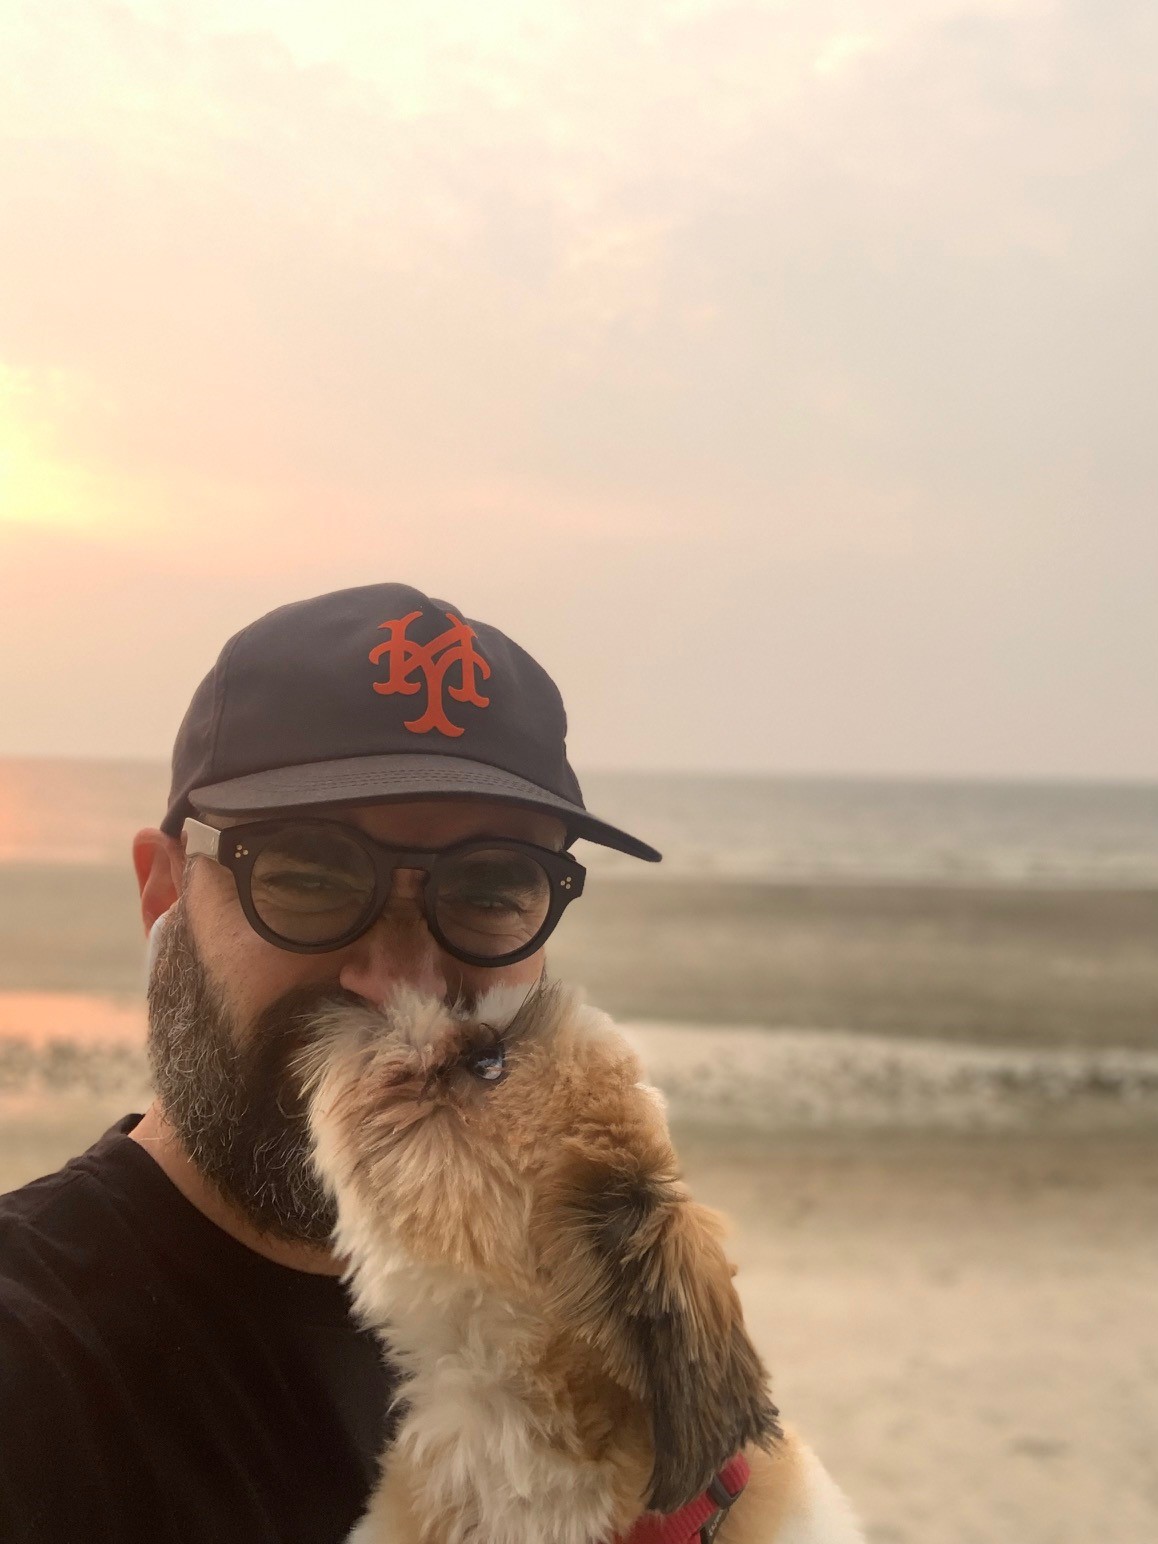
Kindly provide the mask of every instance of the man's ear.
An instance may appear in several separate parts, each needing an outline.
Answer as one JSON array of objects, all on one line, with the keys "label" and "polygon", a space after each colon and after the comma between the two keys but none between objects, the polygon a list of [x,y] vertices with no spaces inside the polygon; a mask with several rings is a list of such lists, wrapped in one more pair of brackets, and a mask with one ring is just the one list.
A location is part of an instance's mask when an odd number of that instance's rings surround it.
[{"label": "man's ear", "polygon": [[158,917],[174,904],[180,892],[186,856],[181,841],[153,828],[138,831],[133,841],[132,854],[140,892],[142,917],[146,935]]}]

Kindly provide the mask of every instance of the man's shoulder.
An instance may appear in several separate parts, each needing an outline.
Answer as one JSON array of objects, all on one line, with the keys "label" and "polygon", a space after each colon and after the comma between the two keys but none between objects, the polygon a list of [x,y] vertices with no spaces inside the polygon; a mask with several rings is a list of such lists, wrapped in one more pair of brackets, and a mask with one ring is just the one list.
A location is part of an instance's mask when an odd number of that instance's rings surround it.
[{"label": "man's shoulder", "polygon": [[[33,1238],[42,1230],[52,1228],[55,1219],[62,1210],[68,1211],[74,1203],[78,1186],[83,1177],[75,1159],[59,1169],[34,1179],[17,1188],[0,1194],[0,1238],[17,1244]],[[5,1262],[5,1255],[0,1253],[0,1270]]]},{"label": "man's shoulder", "polygon": [[0,1196],[0,1389],[10,1395],[24,1376],[44,1377],[56,1356],[67,1350],[71,1359],[78,1351],[90,1326],[82,1303],[101,1249],[101,1200],[88,1176],[72,1164]]},{"label": "man's shoulder", "polygon": [[[0,1195],[0,1235],[14,1244],[74,1235],[77,1229],[99,1232],[104,1225],[99,1219],[115,1205],[118,1191],[124,1191],[125,1150],[136,1146],[126,1135],[141,1117],[129,1114],[103,1134],[89,1148],[71,1158],[55,1171],[46,1173]],[[0,1271],[6,1258],[0,1253]]]},{"label": "man's shoulder", "polygon": [[35,1245],[33,1229],[8,1216],[0,1224],[0,1537],[56,1544],[82,1537],[94,1544],[129,1535],[109,1525],[109,1519],[128,1515],[120,1497],[121,1475],[129,1465],[139,1470],[136,1435],[109,1351],[71,1282],[53,1277],[52,1264]]},{"label": "man's shoulder", "polygon": [[68,1278],[71,1266],[80,1267],[91,1252],[109,1243],[116,1230],[109,1227],[111,1200],[88,1160],[95,1147],[57,1170],[0,1195],[0,1281],[60,1283]]},{"label": "man's shoulder", "polygon": [[42,1413],[60,1379],[73,1379],[93,1354],[91,1326],[68,1282],[54,1276],[50,1263],[15,1229],[0,1224],[0,1426],[7,1430],[10,1417],[26,1418],[25,1395],[35,1393],[35,1412]]},{"label": "man's shoulder", "polygon": [[131,1252],[133,1224],[122,1208],[115,1190],[101,1180],[101,1142],[57,1171],[0,1196],[0,1357],[9,1383],[31,1367],[41,1373],[61,1357],[77,1372],[79,1361],[108,1351],[110,1331],[119,1316],[106,1311],[124,1289],[124,1265]]},{"label": "man's shoulder", "polygon": [[0,1195],[0,1312],[10,1303],[38,1300],[47,1292],[50,1296],[60,1292],[67,1279],[69,1239],[79,1218],[92,1203],[82,1176],[74,1167],[67,1167],[32,1181],[18,1189]]},{"label": "man's shoulder", "polygon": [[[59,1541],[72,1537],[107,1538],[92,1511],[109,1511],[113,1482],[140,1445],[118,1363],[130,1335],[148,1339],[140,1297],[120,1311],[117,1298],[135,1296],[117,1274],[120,1235],[115,1201],[86,1155],[0,1198],[0,1536]],[[58,1476],[54,1485],[44,1483],[49,1473]]]}]

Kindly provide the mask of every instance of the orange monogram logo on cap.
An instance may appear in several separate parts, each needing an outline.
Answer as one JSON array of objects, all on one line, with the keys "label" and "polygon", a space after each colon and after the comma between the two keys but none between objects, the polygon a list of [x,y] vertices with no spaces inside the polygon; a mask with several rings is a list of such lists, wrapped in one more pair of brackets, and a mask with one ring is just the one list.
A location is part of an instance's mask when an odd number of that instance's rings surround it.
[{"label": "orange monogram logo on cap", "polygon": [[465,730],[449,721],[444,708],[442,694],[447,670],[456,663],[460,668],[460,685],[446,687],[452,699],[480,707],[488,707],[490,699],[481,695],[476,686],[476,669],[484,680],[491,675],[490,666],[474,647],[475,633],[471,627],[451,612],[444,613],[451,626],[426,644],[419,644],[406,637],[407,627],[423,614],[419,609],[402,618],[378,624],[389,633],[388,640],[370,651],[369,660],[376,665],[385,655],[390,665],[386,682],[373,682],[373,690],[384,695],[396,694],[412,695],[420,691],[424,682],[414,678],[416,670],[421,672],[428,694],[427,710],[418,718],[403,722],[406,728],[420,734],[437,730],[448,737],[459,737]]}]

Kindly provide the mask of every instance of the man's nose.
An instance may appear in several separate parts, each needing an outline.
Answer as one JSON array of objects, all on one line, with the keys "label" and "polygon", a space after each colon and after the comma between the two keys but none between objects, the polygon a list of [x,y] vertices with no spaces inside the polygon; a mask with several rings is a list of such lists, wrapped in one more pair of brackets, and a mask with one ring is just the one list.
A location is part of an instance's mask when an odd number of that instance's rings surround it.
[{"label": "man's nose", "polygon": [[440,998],[446,995],[448,985],[439,948],[427,925],[418,894],[413,887],[396,884],[386,908],[371,928],[345,950],[347,957],[339,973],[339,985],[377,1006],[387,999],[397,987],[404,985]]}]

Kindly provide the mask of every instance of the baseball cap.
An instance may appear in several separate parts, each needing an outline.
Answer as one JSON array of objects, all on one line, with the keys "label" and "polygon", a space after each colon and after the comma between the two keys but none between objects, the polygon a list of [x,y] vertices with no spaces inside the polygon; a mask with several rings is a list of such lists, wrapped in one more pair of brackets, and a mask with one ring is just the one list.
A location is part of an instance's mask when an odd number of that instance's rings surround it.
[{"label": "baseball cap", "polygon": [[188,815],[261,816],[355,804],[465,796],[495,799],[559,816],[566,824],[568,843],[580,837],[648,861],[660,861],[656,849],[588,812],[566,753],[566,716],[558,689],[542,666],[498,629],[464,617],[460,609],[406,585],[382,583],[341,590],[279,607],[232,636],[196,692],[175,738],[170,801],[161,829],[175,837]]}]

